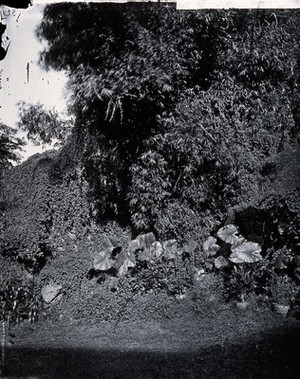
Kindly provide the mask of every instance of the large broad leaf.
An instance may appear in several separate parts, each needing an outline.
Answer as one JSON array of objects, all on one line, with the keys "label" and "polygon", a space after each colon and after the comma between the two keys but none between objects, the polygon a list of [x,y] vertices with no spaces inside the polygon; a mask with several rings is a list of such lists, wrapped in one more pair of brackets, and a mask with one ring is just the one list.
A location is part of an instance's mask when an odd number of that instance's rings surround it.
[{"label": "large broad leaf", "polygon": [[228,262],[226,258],[222,256],[220,256],[216,258],[215,257],[214,264],[217,269],[223,268],[221,267],[226,267],[228,264]]},{"label": "large broad leaf", "polygon": [[229,224],[219,229],[218,233],[217,231],[217,236],[223,241],[227,243],[232,244],[236,241],[238,230],[236,226],[235,225]]},{"label": "large broad leaf", "polygon": [[203,245],[203,249],[205,253],[209,256],[213,256],[214,255],[219,251],[220,247],[216,242],[217,241],[216,238],[210,236],[204,243]]},{"label": "large broad leaf", "polygon": [[144,249],[139,253],[138,258],[141,261],[150,261],[152,257],[152,252],[150,251],[151,250],[146,248]]},{"label": "large broad leaf", "polygon": [[189,240],[188,243],[183,246],[184,253],[185,252],[191,254],[193,254],[196,249],[198,245],[194,240]]},{"label": "large broad leaf", "polygon": [[119,247],[121,246],[117,239],[114,237],[109,236],[107,237],[111,244],[114,248]]},{"label": "large broad leaf", "polygon": [[150,233],[144,234],[138,236],[137,239],[139,241],[141,249],[142,248],[144,247],[149,248],[156,240],[156,239],[153,233],[151,231]]},{"label": "large broad leaf", "polygon": [[132,240],[128,242],[128,248],[130,252],[134,252],[138,250],[143,248],[143,246],[141,246],[140,241],[137,239],[133,240]]},{"label": "large broad leaf", "polygon": [[260,256],[261,248],[257,243],[251,242],[245,242],[238,246],[233,248],[231,248],[232,252],[232,253],[228,259],[232,262],[237,264],[244,263],[254,263],[260,261],[262,258],[261,254]]},{"label": "large broad leaf", "polygon": [[209,270],[212,270],[214,266],[214,260],[211,258],[207,258],[209,259],[206,259],[204,263],[206,268]]},{"label": "large broad leaf", "polygon": [[121,252],[122,248],[121,244],[118,242],[116,238],[109,236],[108,235],[103,243],[104,250],[106,250],[112,248],[113,248],[112,253],[112,257],[114,258],[117,254]]},{"label": "large broad leaf", "polygon": [[135,267],[136,263],[136,261],[134,253],[129,251],[129,252],[126,253],[126,257],[124,263],[126,262],[126,264],[128,268],[131,267]]},{"label": "large broad leaf", "polygon": [[111,247],[115,248],[120,246],[120,245],[117,240],[113,237],[109,236],[106,236],[104,242],[103,240],[103,245],[104,249],[111,248]]},{"label": "large broad leaf", "polygon": [[235,235],[233,236],[232,237],[232,241],[231,239],[232,243],[231,241],[232,248],[234,248],[240,245],[245,242],[247,242],[247,240],[241,235]]},{"label": "large broad leaf", "polygon": [[177,242],[177,240],[173,239],[174,240],[169,240],[164,242],[163,245],[164,254],[167,259],[175,259],[178,253]]},{"label": "large broad leaf", "polygon": [[136,263],[136,260],[133,252],[128,251],[127,253],[126,251],[125,259],[123,263],[120,267],[118,272],[118,276],[121,276],[119,277],[126,275],[128,271],[128,268],[135,267]]},{"label": "large broad leaf", "polygon": [[118,276],[121,277],[126,275],[128,271],[128,267],[126,263],[126,261],[124,261],[124,262],[120,267],[118,271]]},{"label": "large broad leaf", "polygon": [[113,260],[111,258],[111,254],[114,248],[112,247],[101,251],[94,259],[93,265],[96,270],[106,271],[110,269],[111,268],[113,264]]}]

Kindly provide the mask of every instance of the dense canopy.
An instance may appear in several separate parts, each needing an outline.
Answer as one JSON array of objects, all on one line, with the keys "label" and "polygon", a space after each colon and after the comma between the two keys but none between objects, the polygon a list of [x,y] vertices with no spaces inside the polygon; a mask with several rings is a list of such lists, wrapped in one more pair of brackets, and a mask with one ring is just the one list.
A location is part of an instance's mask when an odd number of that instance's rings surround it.
[{"label": "dense canopy", "polygon": [[65,70],[69,78],[69,110],[75,117],[74,134],[80,135],[78,147],[99,217],[116,217],[130,222],[138,230],[152,230],[164,236],[182,235],[195,230],[211,228],[223,218],[229,208],[256,195],[259,189],[265,164],[294,141],[300,124],[297,109],[299,102],[299,11],[177,11],[174,4],[74,4],[66,3],[49,5],[45,8],[43,20],[37,31],[39,38],[47,41],[48,45],[41,56],[41,63],[47,68]]}]

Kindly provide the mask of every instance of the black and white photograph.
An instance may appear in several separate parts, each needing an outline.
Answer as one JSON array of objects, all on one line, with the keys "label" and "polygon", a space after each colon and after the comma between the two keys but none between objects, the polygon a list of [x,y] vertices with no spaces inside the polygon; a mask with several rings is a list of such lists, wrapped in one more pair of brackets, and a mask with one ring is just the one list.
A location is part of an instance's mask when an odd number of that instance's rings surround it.
[{"label": "black and white photograph", "polygon": [[0,0],[0,379],[295,379],[300,377],[300,0],[212,0],[102,1]]}]

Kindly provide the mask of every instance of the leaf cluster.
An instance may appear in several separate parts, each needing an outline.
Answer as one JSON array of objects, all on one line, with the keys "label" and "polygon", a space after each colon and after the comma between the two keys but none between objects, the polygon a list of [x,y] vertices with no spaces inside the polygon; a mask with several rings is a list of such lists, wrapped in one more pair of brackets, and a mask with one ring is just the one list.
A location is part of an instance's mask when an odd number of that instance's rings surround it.
[{"label": "leaf cluster", "polygon": [[25,144],[24,140],[16,136],[17,131],[14,129],[0,122],[0,170],[11,162],[13,161],[18,162],[20,158],[19,152]]},{"label": "leaf cluster", "polygon": [[20,130],[27,132],[27,138],[32,141],[37,145],[42,144],[40,143],[49,144],[54,141],[65,142],[70,132],[72,125],[70,120],[62,120],[59,114],[55,109],[47,110],[41,103],[31,104],[21,101],[18,103],[19,113],[19,117],[18,126]]},{"label": "leaf cluster", "polygon": [[299,289],[299,279],[290,268],[299,267],[299,263],[293,252],[286,247],[278,250],[270,249],[264,249],[256,242],[247,241],[242,235],[238,234],[238,229],[235,225],[229,224],[217,230],[216,237],[210,236],[203,244],[200,264],[208,271],[216,271],[223,276],[228,299],[238,299],[244,301],[246,296],[250,294],[257,295],[269,296],[275,301],[281,298],[292,300]]},{"label": "leaf cluster", "polygon": [[110,237],[107,240],[107,247],[98,254],[94,260],[94,269],[118,277],[120,281],[125,281],[129,283],[134,293],[142,293],[165,291],[169,294],[174,295],[182,295],[193,283],[193,266],[190,262],[191,257],[194,253],[196,248],[196,244],[191,242],[180,248],[176,240],[168,240],[162,243],[156,240],[153,233],[141,234],[135,239],[128,242],[125,246],[121,247],[115,239]]}]

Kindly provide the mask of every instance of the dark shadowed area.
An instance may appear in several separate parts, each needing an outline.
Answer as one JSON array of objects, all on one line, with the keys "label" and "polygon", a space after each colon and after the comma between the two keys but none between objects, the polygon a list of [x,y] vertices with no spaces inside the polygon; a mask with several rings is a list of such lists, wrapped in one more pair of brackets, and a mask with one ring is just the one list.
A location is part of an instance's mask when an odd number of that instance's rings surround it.
[{"label": "dark shadowed area", "polygon": [[199,340],[199,349],[185,349],[173,352],[163,352],[160,348],[151,350],[127,349],[125,344],[122,349],[118,349],[106,347],[94,348],[85,348],[78,346],[73,348],[53,347],[36,348],[32,347],[8,348],[7,355],[8,377],[68,378],[221,378],[297,378],[300,370],[300,328],[288,328],[282,331],[275,330],[250,342],[242,340],[238,343],[202,347]]}]

